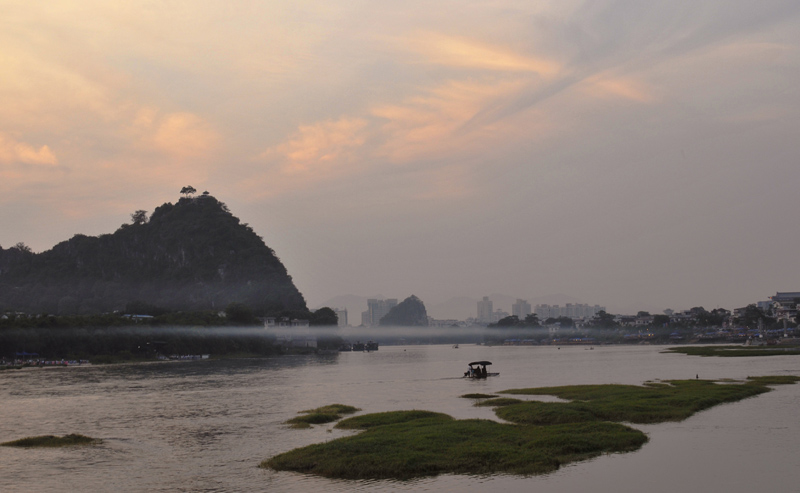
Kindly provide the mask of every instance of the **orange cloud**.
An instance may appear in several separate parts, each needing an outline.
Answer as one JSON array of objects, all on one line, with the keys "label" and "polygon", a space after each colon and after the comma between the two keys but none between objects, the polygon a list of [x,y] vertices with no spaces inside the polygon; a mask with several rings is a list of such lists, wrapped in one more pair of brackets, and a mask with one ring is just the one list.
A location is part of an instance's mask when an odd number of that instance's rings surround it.
[{"label": "orange cloud", "polygon": [[426,33],[406,41],[415,51],[425,57],[429,63],[454,67],[473,68],[500,71],[532,72],[545,76],[554,76],[561,70],[561,64],[548,59],[523,55],[514,52],[506,48],[494,46],[474,40],[435,33]]},{"label": "orange cloud", "polygon": [[[380,152],[391,160],[397,162],[417,157],[434,155],[442,151],[471,148],[484,138],[477,138],[474,132],[462,136],[459,132],[463,125],[494,100],[499,97],[515,92],[523,85],[521,81],[512,80],[486,83],[457,81],[450,81],[430,90],[424,95],[413,97],[399,104],[389,104],[373,108],[372,114],[385,121],[381,129],[385,141]],[[485,137],[487,128],[477,129]]]},{"label": "orange cloud", "polygon": [[264,152],[260,157],[267,158],[280,158],[283,162],[282,171],[289,173],[317,172],[332,168],[335,164],[352,160],[357,152],[366,142],[366,133],[367,121],[360,118],[345,118],[334,121],[324,121],[309,125],[301,125],[288,141]]},{"label": "orange cloud", "polygon": [[614,97],[619,98],[626,99],[642,103],[652,102],[654,98],[651,91],[642,83],[631,78],[615,77],[608,74],[598,74],[587,79],[582,82],[579,87],[583,92],[591,97],[600,98]]},{"label": "orange cloud", "polygon": [[27,143],[18,141],[11,136],[7,134],[0,132],[0,163],[5,164],[14,164],[19,163],[33,165],[56,166],[58,161],[55,155],[46,144],[38,148]]},{"label": "orange cloud", "polygon": [[153,141],[159,149],[173,156],[185,158],[201,156],[215,148],[218,140],[217,134],[205,120],[192,113],[181,112],[168,114],[161,118],[153,137]]}]

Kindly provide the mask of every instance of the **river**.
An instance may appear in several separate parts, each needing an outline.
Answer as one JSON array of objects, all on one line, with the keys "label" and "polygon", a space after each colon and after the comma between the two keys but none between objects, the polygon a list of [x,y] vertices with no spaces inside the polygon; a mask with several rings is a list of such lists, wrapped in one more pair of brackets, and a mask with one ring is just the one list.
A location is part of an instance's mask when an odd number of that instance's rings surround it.
[{"label": "river", "polygon": [[[376,352],[246,359],[12,370],[0,372],[0,442],[34,435],[79,433],[104,440],[100,446],[54,449],[21,449],[0,446],[0,491],[186,491],[199,492],[280,491],[425,491],[446,492],[527,491],[564,492],[590,491],[613,492],[800,491],[800,385],[779,386],[767,394],[701,412],[683,422],[635,426],[648,434],[650,441],[637,452],[607,455],[570,465],[543,477],[442,475],[409,481],[341,481],[257,468],[261,460],[297,447],[351,434],[324,425],[305,430],[290,429],[282,423],[302,410],[338,402],[359,407],[364,413],[408,409],[423,409],[447,413],[457,418],[496,418],[490,408],[478,408],[458,396],[470,392],[490,393],[510,388],[605,383],[640,384],[648,380],[696,378],[715,379],[767,375],[800,375],[800,359],[796,356],[733,358],[707,358],[661,353],[663,346],[536,347],[491,347],[462,344],[457,350],[449,345],[385,346]],[[476,382],[459,378],[472,360],[491,360],[500,376]]]}]

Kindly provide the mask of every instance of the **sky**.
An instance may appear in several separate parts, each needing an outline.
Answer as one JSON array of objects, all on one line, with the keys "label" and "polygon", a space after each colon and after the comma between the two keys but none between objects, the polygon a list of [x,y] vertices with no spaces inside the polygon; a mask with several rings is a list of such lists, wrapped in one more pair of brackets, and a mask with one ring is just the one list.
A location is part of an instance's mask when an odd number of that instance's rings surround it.
[{"label": "sky", "polygon": [[527,299],[560,293],[617,311],[736,307],[763,300],[777,291],[800,291],[800,233],[800,3],[795,0],[442,1],[150,1],[0,0],[0,246],[7,248],[21,241],[40,253],[75,234],[97,235],[112,232],[135,211],[177,201],[184,185],[210,192],[253,228],[278,255],[312,308],[343,294],[404,298],[414,293],[427,304],[496,293]]}]

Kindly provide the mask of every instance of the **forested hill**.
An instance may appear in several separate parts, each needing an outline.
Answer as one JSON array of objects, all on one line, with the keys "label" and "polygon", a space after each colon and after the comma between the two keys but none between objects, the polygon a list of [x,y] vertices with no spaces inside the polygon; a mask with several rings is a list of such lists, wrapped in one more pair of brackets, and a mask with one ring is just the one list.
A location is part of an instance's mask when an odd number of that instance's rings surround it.
[{"label": "forested hill", "polygon": [[225,308],[231,302],[243,303],[257,314],[278,314],[284,311],[307,311],[305,300],[275,254],[251,228],[232,215],[224,203],[207,194],[194,198],[181,198],[177,204],[167,203],[157,208],[148,221],[144,210],[132,215],[132,224],[124,224],[116,232],[95,237],[79,235],[37,255],[22,245],[0,250],[0,310],[16,310],[31,313],[64,314],[87,314],[123,310],[130,304],[188,311]]}]

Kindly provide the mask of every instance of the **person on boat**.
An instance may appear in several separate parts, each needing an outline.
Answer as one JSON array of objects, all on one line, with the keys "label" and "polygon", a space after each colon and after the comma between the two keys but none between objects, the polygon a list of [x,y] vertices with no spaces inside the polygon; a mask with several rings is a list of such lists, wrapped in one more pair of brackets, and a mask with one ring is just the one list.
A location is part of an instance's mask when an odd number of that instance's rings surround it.
[{"label": "person on boat", "polygon": [[484,364],[481,368],[481,376],[482,378],[486,378],[488,375],[488,373],[485,365]]}]

